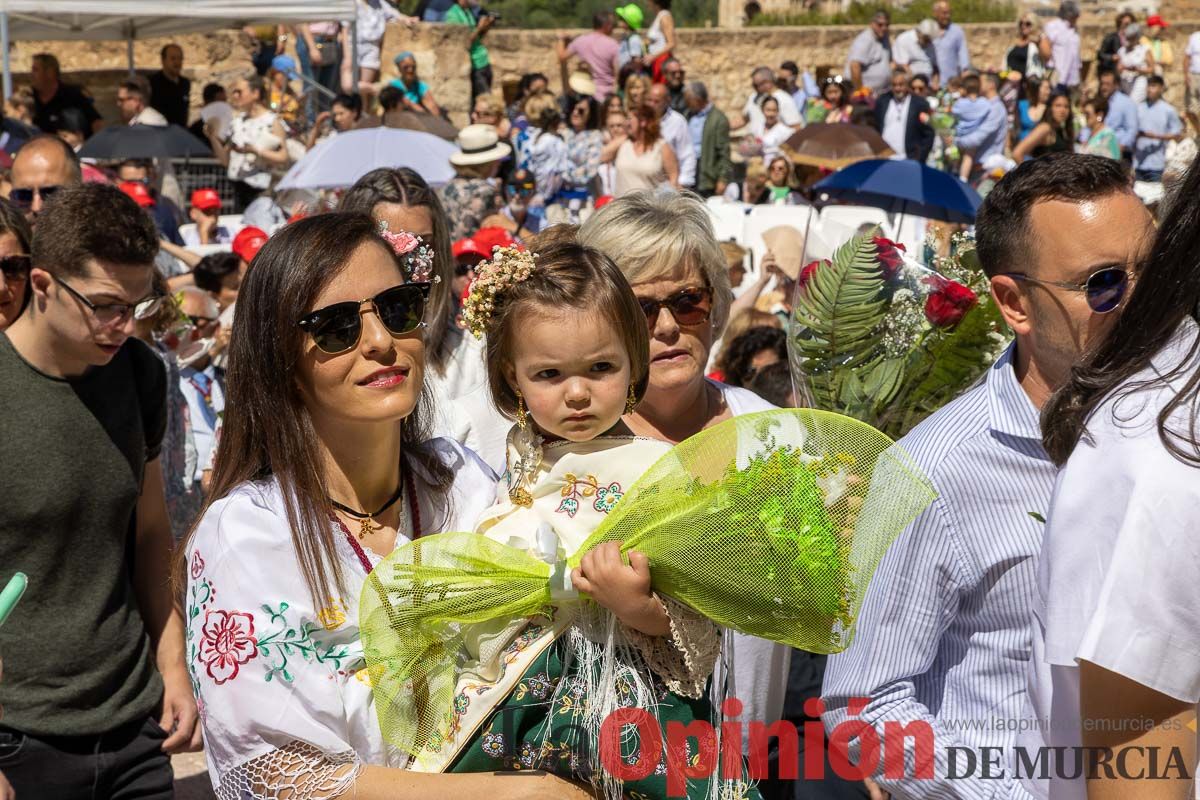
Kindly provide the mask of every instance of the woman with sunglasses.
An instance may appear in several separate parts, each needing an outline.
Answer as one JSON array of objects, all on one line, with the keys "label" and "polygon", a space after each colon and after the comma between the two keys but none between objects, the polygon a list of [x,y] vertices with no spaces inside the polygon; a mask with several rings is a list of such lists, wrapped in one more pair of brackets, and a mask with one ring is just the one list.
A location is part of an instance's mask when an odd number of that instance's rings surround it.
[{"label": "woman with sunglasses", "polygon": [[572,108],[567,123],[563,128],[563,135],[566,142],[569,167],[564,176],[564,192],[592,192],[593,196],[597,194],[595,190],[600,169],[605,137],[600,129],[601,105],[594,97],[588,96],[578,100]]},{"label": "woman with sunglasses", "polygon": [[431,288],[426,304],[424,340],[425,346],[425,381],[433,400],[436,416],[433,429],[435,434],[451,437],[483,456],[488,464],[503,463],[505,423],[482,399],[486,393],[486,376],[480,343],[456,325],[457,300],[452,291],[455,278],[455,266],[450,235],[451,223],[438,196],[416,172],[407,168],[382,168],[366,173],[343,197],[340,210],[368,215],[393,232],[408,231],[431,245],[433,252],[433,272],[439,279]]},{"label": "woman with sunglasses", "polygon": [[545,207],[535,203],[538,193],[538,186],[534,174],[527,169],[521,168],[515,170],[502,187],[503,205],[498,212],[484,219],[481,228],[500,228],[519,240],[527,242],[546,227]]},{"label": "woman with sunglasses", "polygon": [[547,776],[431,775],[408,773],[381,735],[358,630],[358,596],[367,575],[397,544],[440,531],[466,529],[495,495],[494,475],[473,454],[448,441],[427,439],[429,410],[422,401],[425,347],[423,321],[430,276],[419,258],[400,256],[367,215],[340,213],[310,217],[287,226],[263,247],[241,291],[227,383],[229,406],[207,509],[180,552],[177,575],[186,578],[191,669],[202,709],[210,770],[219,796],[325,800],[350,794],[361,800],[458,796],[504,797],[585,797],[568,783]]},{"label": "woman with sunglasses", "polygon": [[1124,777],[1145,771],[1152,748],[1161,763],[1171,756],[1183,767],[1157,779],[1154,797],[1191,798],[1196,750],[1195,718],[1200,696],[1200,663],[1196,621],[1200,608],[1196,571],[1200,522],[1200,327],[1197,323],[1200,281],[1195,259],[1200,235],[1200,163],[1194,163],[1178,187],[1179,195],[1161,226],[1121,312],[1101,340],[1073,369],[1066,384],[1051,400],[1041,420],[1047,454],[1061,467],[1041,549],[1029,693],[1036,712],[1052,711],[1032,746],[1110,748],[1129,766],[1114,775],[1103,769],[1055,785],[1055,797],[1100,799],[1149,796],[1146,785]]},{"label": "woman with sunglasses", "polygon": [[[641,403],[624,420],[634,434],[676,443],[734,416],[774,408],[749,391],[709,381],[704,375],[715,343],[724,330],[733,298],[725,259],[703,203],[694,196],[663,190],[633,192],[604,206],[584,223],[578,234],[579,243],[598,250],[612,258],[632,286],[644,313],[649,331],[650,379]],[[718,676],[714,690],[744,702],[743,719],[772,723],[781,717],[790,657],[790,648],[748,636],[728,632],[722,648],[730,673]]]},{"label": "woman with sunglasses", "polygon": [[1039,17],[1031,12],[1021,13],[1017,26],[1016,40],[1006,55],[1006,63],[1009,75],[1008,80],[1018,83],[1021,93],[1021,99],[1025,97],[1024,90],[1026,81],[1032,78],[1042,79],[1045,75],[1046,71],[1040,55],[1039,44],[1041,38]]},{"label": "woman with sunglasses", "polygon": [[0,288],[0,331],[9,326],[21,313],[28,303],[32,293],[29,282],[31,229],[20,210],[6,200],[0,200]]}]

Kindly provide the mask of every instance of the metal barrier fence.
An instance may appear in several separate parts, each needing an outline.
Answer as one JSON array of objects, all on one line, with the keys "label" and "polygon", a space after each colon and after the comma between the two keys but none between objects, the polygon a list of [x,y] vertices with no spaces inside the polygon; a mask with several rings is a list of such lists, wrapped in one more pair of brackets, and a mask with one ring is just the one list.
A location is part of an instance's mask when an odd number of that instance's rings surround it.
[{"label": "metal barrier fence", "polygon": [[216,190],[221,199],[221,214],[241,213],[245,208],[238,207],[232,181],[228,178],[226,169],[217,160],[210,158],[190,158],[188,159],[172,159],[171,163],[180,187],[186,205],[193,191],[202,188],[210,188]]}]

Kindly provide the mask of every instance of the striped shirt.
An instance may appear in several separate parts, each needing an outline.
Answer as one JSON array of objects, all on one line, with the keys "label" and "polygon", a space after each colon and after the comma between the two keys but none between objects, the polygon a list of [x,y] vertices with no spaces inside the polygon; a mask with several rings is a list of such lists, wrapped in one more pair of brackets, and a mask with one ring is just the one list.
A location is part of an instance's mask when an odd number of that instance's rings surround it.
[{"label": "striped shirt", "polygon": [[[1013,778],[981,779],[982,747],[1005,748],[993,773],[1005,771],[1022,706],[1026,667],[1031,648],[1031,606],[1037,594],[1035,561],[1045,527],[1032,514],[1046,515],[1056,471],[1041,445],[1038,412],[1018,382],[1013,368],[1014,346],[1010,346],[981,382],[919,425],[900,441],[937,488],[938,498],[899,536],[882,561],[866,595],[853,645],[846,652],[829,658],[822,691],[827,710],[822,719],[828,731],[850,718],[846,707],[852,698],[866,698],[867,704],[858,717],[874,727],[888,752],[884,723],[926,722],[934,729],[934,779],[914,779],[910,762],[905,779],[875,779],[896,798],[990,798],[1007,796]],[[977,758],[973,778],[947,780],[949,747],[971,748]],[[965,772],[965,757],[958,754],[957,773]]]}]

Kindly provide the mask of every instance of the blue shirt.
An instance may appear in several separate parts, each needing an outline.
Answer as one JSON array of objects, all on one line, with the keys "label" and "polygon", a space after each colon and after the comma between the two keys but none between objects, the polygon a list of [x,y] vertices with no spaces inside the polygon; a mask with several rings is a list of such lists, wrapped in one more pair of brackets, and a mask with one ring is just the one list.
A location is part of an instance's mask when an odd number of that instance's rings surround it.
[{"label": "blue shirt", "polygon": [[942,31],[942,35],[933,40],[937,59],[937,68],[943,84],[950,78],[958,75],[970,67],[970,57],[964,31],[957,23],[952,23]]},{"label": "blue shirt", "polygon": [[980,164],[990,155],[1003,154],[1006,140],[1008,120],[1007,109],[1002,100],[997,97],[990,100],[990,106],[982,122],[968,133],[959,134],[957,144],[961,149],[974,151],[975,164]]},{"label": "blue shirt", "polygon": [[1139,126],[1137,106],[1129,96],[1118,90],[1108,100],[1109,110],[1105,117],[1105,123],[1116,135],[1118,142],[1123,150],[1133,150]]},{"label": "blue shirt", "polygon": [[710,102],[705,108],[691,116],[688,120],[688,130],[696,153],[700,153],[704,126],[707,118],[713,106]]},{"label": "blue shirt", "polygon": [[424,96],[428,90],[428,86],[422,81],[418,79],[415,91],[405,84],[403,80],[397,78],[390,81],[391,86],[402,91],[405,97],[414,104],[420,105]]},{"label": "blue shirt", "polygon": [[859,717],[878,731],[885,753],[900,743],[886,741],[884,723],[908,724],[921,719],[934,730],[934,779],[914,780],[910,765],[906,780],[886,779],[881,758],[876,780],[894,796],[909,798],[1005,798],[1013,777],[984,779],[977,768],[972,777],[949,781],[947,748],[1011,747],[1018,733],[1014,722],[1022,712],[1028,659],[1032,647],[1031,608],[1037,596],[1036,557],[1040,550],[1044,525],[1031,514],[1047,515],[1057,470],[1042,448],[1038,411],[1019,384],[1012,364],[1016,347],[1011,345],[980,383],[921,423],[899,442],[931,480],[939,496],[898,538],[884,557],[866,593],[852,646],[828,659],[822,692],[827,710],[822,718],[828,731],[848,718],[847,705],[850,698],[868,698]]},{"label": "blue shirt", "polygon": [[[1176,111],[1168,102],[1160,100],[1151,105],[1144,101],[1138,104],[1138,120],[1140,132],[1175,135],[1182,132],[1182,123]],[[1133,165],[1135,169],[1161,171],[1165,168],[1166,141],[1138,136],[1134,150]]]}]

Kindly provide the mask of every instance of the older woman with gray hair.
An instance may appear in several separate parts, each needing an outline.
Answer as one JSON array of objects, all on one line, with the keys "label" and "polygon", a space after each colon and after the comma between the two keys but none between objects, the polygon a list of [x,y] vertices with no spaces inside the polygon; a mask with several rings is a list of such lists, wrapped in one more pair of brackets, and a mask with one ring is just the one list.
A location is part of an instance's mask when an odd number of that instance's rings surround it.
[{"label": "older woman with gray hair", "polygon": [[[733,299],[725,260],[703,203],[693,195],[660,190],[634,192],[616,199],[591,216],[578,232],[578,242],[609,255],[628,279],[646,315],[650,338],[650,377],[646,394],[634,412],[623,419],[635,434],[676,443],[732,417],[774,408],[751,392],[710,381],[704,374],[714,342],[725,329]],[[729,631],[723,646],[726,672],[714,684],[721,695],[739,699],[745,704],[741,720],[772,723],[781,717],[791,653],[787,647]]]}]

